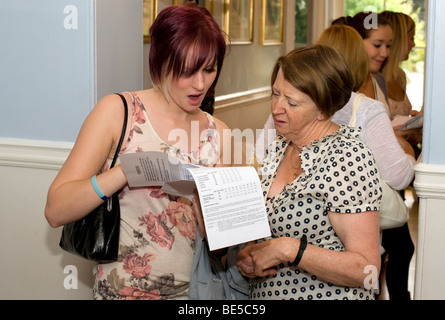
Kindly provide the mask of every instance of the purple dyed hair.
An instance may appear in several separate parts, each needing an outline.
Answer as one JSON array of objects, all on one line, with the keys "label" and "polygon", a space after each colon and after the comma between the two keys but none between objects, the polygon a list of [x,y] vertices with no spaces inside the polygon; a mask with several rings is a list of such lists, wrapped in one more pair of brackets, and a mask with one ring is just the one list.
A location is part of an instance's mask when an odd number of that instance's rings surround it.
[{"label": "purple dyed hair", "polygon": [[217,83],[222,66],[226,51],[226,43],[224,34],[209,11],[193,2],[189,2],[182,5],[173,5],[166,8],[160,12],[150,29],[151,44],[149,56],[149,64],[151,77],[154,84],[162,86],[167,76],[171,74],[173,79],[194,74],[208,61],[212,65],[217,65],[217,75],[214,82],[208,91],[207,95],[213,95],[214,89]]}]

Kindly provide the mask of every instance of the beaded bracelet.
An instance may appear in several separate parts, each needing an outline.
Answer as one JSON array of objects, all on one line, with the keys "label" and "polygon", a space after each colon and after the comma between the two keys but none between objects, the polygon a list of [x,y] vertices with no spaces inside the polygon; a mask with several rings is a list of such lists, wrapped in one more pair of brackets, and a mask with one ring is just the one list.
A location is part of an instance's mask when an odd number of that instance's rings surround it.
[{"label": "beaded bracelet", "polygon": [[305,233],[300,240],[300,245],[299,250],[295,259],[291,264],[293,266],[297,266],[299,263],[307,246],[307,237]]},{"label": "beaded bracelet", "polygon": [[91,180],[92,185],[95,191],[100,198],[105,201],[109,199],[110,198],[103,194],[98,185],[96,179],[96,175],[92,177]]}]

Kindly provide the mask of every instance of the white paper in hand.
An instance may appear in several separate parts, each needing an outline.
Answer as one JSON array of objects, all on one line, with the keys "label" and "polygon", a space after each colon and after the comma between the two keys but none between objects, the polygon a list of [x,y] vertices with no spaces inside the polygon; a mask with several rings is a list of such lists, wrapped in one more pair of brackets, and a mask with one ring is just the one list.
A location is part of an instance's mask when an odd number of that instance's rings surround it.
[{"label": "white paper in hand", "polygon": [[213,168],[203,167],[201,168],[192,168],[188,169],[191,173],[195,181],[199,195],[210,250],[214,250],[267,237],[271,235],[260,182],[256,170],[252,167],[215,167]]},{"label": "white paper in hand", "polygon": [[397,130],[404,131],[414,129],[419,129],[423,127],[423,115],[419,115],[414,117],[408,116],[398,116],[400,115],[396,116],[392,122],[391,121],[393,127],[397,127],[395,126],[401,125],[401,127]]}]

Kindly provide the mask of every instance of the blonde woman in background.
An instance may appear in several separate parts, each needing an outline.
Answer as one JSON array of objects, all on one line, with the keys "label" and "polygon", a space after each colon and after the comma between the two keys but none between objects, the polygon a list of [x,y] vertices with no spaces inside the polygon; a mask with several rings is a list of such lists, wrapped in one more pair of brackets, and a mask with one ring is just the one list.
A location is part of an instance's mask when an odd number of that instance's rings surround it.
[{"label": "blonde woman in background", "polygon": [[[407,77],[405,72],[401,67],[402,62],[408,60],[410,54],[415,45],[414,36],[415,38],[416,26],[415,21],[409,15],[399,12],[385,11],[380,14],[387,19],[391,25],[393,30],[393,43],[390,55],[381,70],[388,86],[388,92],[391,114],[391,119],[399,115],[404,116],[415,115],[419,113],[412,109],[412,105],[407,95]],[[415,151],[415,156],[418,157],[421,151],[420,143],[422,142],[422,129],[415,129],[404,131],[396,130],[400,127],[395,127],[396,135],[408,141]]]},{"label": "blonde woman in background", "polygon": [[400,63],[408,59],[411,51],[415,46],[415,41],[414,41],[416,25],[413,19],[404,13],[388,11],[385,11],[381,13],[389,22],[393,30],[393,38],[390,56],[383,65],[381,71],[387,83],[388,89],[388,93],[391,109],[391,120],[397,115],[409,115],[412,109],[412,106],[406,92],[407,82],[407,78],[404,70],[400,67]]},{"label": "blonde woman in background", "polygon": [[[398,115],[407,116],[412,113],[412,106],[406,92],[407,82],[406,74],[400,66],[401,62],[407,60],[410,52],[415,45],[414,39],[415,33],[415,21],[409,16],[400,12],[385,11],[380,14],[387,19],[393,28],[393,43],[390,56],[382,67],[382,72],[388,85],[388,92],[392,119]],[[408,223],[400,227],[383,231],[382,238],[382,244],[385,249],[387,255],[386,270],[385,275],[390,300],[410,300],[410,294],[408,288],[409,268],[410,262],[414,253],[414,245],[410,233]],[[413,147],[416,152],[416,156],[420,155],[420,150],[417,146],[422,137],[422,129],[415,129],[407,131],[399,131],[397,126],[394,130],[399,139],[406,139]]]},{"label": "blonde woman in background", "polygon": [[[391,48],[393,34],[392,29],[388,21],[381,14],[359,12],[352,17],[350,16],[341,17],[333,21],[331,25],[346,25],[355,29],[361,37],[368,54],[369,64],[369,73],[366,80],[360,88],[360,92],[371,98],[379,101],[383,103],[389,115],[391,113],[388,98],[387,85],[383,76],[380,72],[381,67],[389,56]],[[371,17],[377,23],[376,28],[372,28],[366,27]]]},{"label": "blonde woman in background", "polygon": [[368,79],[369,73],[369,62],[367,52],[359,33],[352,27],[345,25],[332,25],[323,32],[317,42],[317,44],[325,45],[333,48],[339,52],[344,58],[354,78],[354,92],[358,92]]},{"label": "blonde woman in background", "polygon": [[[399,141],[395,135],[386,111],[382,103],[374,99],[367,97],[362,100],[357,113],[357,126],[361,127],[360,138],[372,151],[376,160],[377,166],[382,178],[388,185],[397,190],[401,190],[407,187],[414,177],[414,169],[415,160],[412,156],[412,150],[405,140]],[[364,83],[369,79],[368,54],[362,39],[359,34],[354,28],[344,25],[333,25],[325,30],[320,37],[317,44],[329,46],[335,49],[344,57],[355,80],[354,91],[349,102],[340,110],[335,113],[332,119],[335,123],[347,125],[351,119],[352,113],[352,107],[357,94],[360,93]]]}]

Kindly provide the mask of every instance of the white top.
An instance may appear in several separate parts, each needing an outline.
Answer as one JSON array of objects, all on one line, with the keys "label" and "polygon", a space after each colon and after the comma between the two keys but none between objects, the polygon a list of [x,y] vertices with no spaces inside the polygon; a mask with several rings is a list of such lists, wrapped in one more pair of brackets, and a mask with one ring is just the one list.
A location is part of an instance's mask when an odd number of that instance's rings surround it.
[{"label": "white top", "polygon": [[[414,177],[414,169],[415,161],[414,157],[406,154],[398,142],[395,135],[387,112],[382,103],[371,98],[365,97],[361,103],[357,113],[357,126],[362,127],[359,138],[362,142],[370,148],[374,156],[381,177],[388,185],[397,190],[401,190],[407,187]],[[274,128],[274,124],[271,114],[263,127],[264,131],[258,138],[255,147],[255,155],[258,162],[262,161],[269,141],[272,142],[271,136],[276,137],[272,134]],[[331,120],[336,123],[342,125],[348,125],[352,114],[352,107],[357,93],[352,93],[351,98],[347,104],[333,116]]]}]

